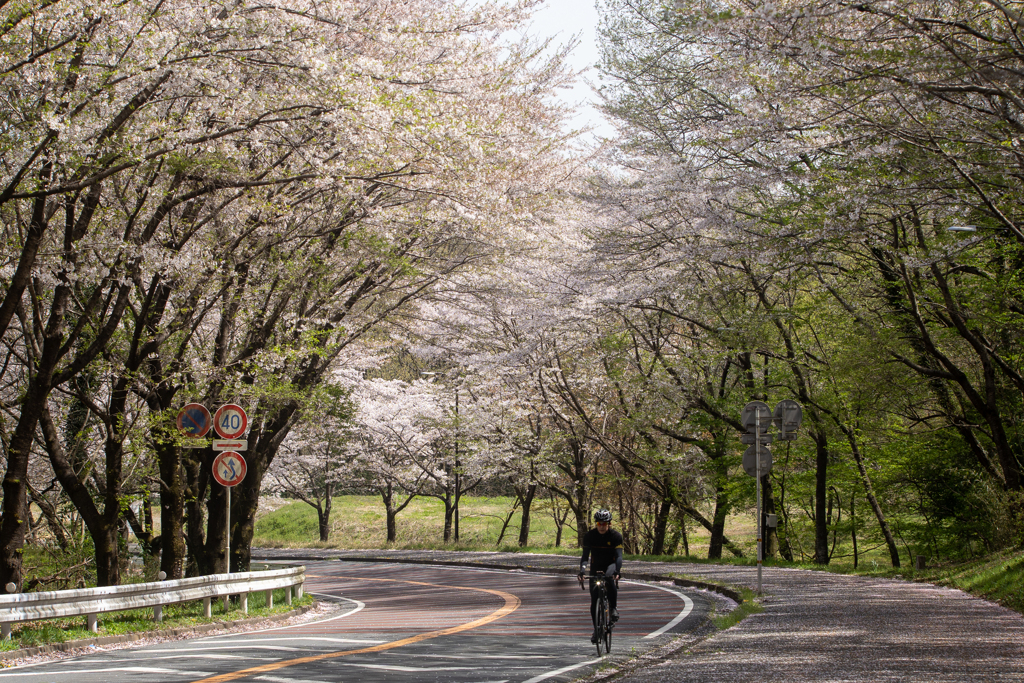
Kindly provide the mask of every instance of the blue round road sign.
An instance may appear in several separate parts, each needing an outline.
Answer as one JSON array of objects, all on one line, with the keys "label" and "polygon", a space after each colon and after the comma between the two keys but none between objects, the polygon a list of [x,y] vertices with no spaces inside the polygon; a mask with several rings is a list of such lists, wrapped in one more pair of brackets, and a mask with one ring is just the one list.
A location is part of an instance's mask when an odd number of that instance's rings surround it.
[{"label": "blue round road sign", "polygon": [[177,416],[177,428],[183,434],[189,437],[199,438],[204,436],[209,430],[212,424],[211,414],[205,406],[195,403],[191,403],[184,406]]}]

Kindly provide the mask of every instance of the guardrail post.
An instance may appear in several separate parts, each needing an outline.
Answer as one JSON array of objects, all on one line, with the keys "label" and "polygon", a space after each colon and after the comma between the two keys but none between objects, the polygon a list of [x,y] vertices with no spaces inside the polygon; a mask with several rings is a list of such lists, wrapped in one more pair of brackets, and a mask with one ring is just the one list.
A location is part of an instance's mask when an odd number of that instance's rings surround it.
[{"label": "guardrail post", "polygon": [[[154,608],[154,621],[161,624],[163,617],[163,605],[155,605]],[[167,574],[163,571],[160,571],[157,577],[158,581],[162,581],[166,579]]]},{"label": "guardrail post", "polygon": [[273,589],[269,589],[265,591],[266,599],[266,605],[269,610],[274,607]]},{"label": "guardrail post", "polygon": [[[4,640],[11,640],[12,628],[11,623],[4,623],[0,624],[0,636]],[[5,586],[7,593],[15,593],[17,590],[17,585],[11,581]]]},{"label": "guardrail post", "polygon": [[204,610],[204,618],[212,618],[212,598],[210,597],[203,598]]},{"label": "guardrail post", "polygon": [[303,583],[301,582],[296,585],[296,598],[300,600],[303,596]]},{"label": "guardrail post", "polygon": [[286,586],[285,589],[285,599],[288,606],[292,605],[292,586]]},{"label": "guardrail post", "polygon": [[241,607],[243,611],[243,614],[248,614],[248,601],[249,593],[244,593],[240,595]]},{"label": "guardrail post", "polygon": [[98,633],[98,621],[97,614],[93,613],[94,614],[87,614],[87,626],[88,630],[94,633]]}]

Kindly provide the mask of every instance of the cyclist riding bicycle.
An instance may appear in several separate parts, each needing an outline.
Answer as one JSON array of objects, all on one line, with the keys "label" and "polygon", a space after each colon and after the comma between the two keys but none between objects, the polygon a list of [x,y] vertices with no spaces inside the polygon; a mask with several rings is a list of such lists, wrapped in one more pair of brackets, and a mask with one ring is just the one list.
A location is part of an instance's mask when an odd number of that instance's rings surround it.
[{"label": "cyclist riding bicycle", "polygon": [[589,586],[591,598],[591,613],[594,631],[591,641],[596,644],[602,635],[598,633],[596,615],[598,594],[595,588],[595,577],[602,575],[607,577],[606,585],[611,615],[611,620],[614,624],[618,619],[617,604],[617,585],[623,561],[623,538],[620,532],[610,528],[612,516],[609,510],[600,510],[594,514],[595,528],[588,531],[583,537],[580,569],[578,577],[581,582],[587,573],[587,559],[591,558]]}]

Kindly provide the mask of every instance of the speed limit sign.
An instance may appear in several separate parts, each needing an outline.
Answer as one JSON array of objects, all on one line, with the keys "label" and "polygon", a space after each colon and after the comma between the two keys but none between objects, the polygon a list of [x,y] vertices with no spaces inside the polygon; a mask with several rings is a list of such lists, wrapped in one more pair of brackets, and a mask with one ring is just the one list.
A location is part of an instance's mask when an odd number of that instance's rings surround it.
[{"label": "speed limit sign", "polygon": [[236,404],[227,404],[220,407],[216,412],[214,418],[214,428],[217,434],[224,439],[234,439],[244,434],[247,428],[247,416],[244,410]]}]

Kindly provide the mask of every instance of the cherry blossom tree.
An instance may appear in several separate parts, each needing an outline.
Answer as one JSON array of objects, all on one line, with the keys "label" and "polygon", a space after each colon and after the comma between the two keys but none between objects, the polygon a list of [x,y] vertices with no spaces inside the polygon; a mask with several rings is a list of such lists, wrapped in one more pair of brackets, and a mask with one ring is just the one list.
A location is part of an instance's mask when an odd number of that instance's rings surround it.
[{"label": "cherry blossom tree", "polygon": [[352,439],[351,424],[354,407],[347,397],[347,392],[335,385],[324,385],[320,399],[305,406],[303,413],[307,418],[290,435],[284,443],[268,475],[270,482],[263,489],[283,492],[313,507],[317,511],[319,540],[326,543],[329,539],[333,496],[353,477],[353,465],[348,442]]},{"label": "cherry blossom tree", "polygon": [[[188,518],[188,545],[197,572],[224,568],[220,489],[209,484],[209,452],[181,450],[166,428],[182,396],[212,404],[232,400],[247,404],[253,416],[251,467],[235,501],[232,563],[245,568],[259,487],[278,447],[299,417],[300,395],[314,389],[346,348],[459,270],[480,261],[524,219],[556,179],[559,112],[543,100],[564,79],[559,55],[543,63],[530,45],[508,45],[507,30],[526,20],[534,2],[454,10],[425,1],[399,4],[368,1],[314,6],[298,2],[278,6],[218,8],[175,2],[148,13],[131,6],[99,9],[86,2],[41,7],[5,23],[11,44],[7,101],[18,107],[20,128],[5,128],[4,184],[0,211],[9,212],[10,241],[21,249],[20,261],[11,261],[0,317],[7,347],[31,356],[34,371],[4,378],[27,393],[8,450],[4,516],[0,524],[0,576],[20,582],[19,550],[23,541],[24,471],[33,434],[54,388],[64,386],[103,354],[118,360],[95,386],[76,389],[77,399],[88,403],[102,392],[112,425],[138,396],[150,413],[151,443],[159,454],[162,507],[162,561],[173,576],[182,573],[182,519]],[[117,426],[105,448],[106,503],[95,532],[102,584],[118,582],[114,533],[124,466],[124,436]],[[55,448],[50,453],[70,490],[76,487]],[[49,220],[63,207],[64,235],[52,233]],[[33,25],[51,27],[42,43],[29,38]],[[115,335],[127,312],[133,328],[125,340]]]},{"label": "cherry blossom tree", "polygon": [[424,492],[432,476],[437,476],[438,467],[434,448],[437,437],[434,425],[443,412],[437,404],[435,394],[428,382],[420,380],[410,384],[400,380],[376,380],[359,381],[352,394],[357,407],[356,417],[357,437],[353,443],[356,469],[362,482],[380,494],[385,509],[387,541],[393,544],[397,539],[397,516],[418,495]]}]

